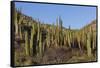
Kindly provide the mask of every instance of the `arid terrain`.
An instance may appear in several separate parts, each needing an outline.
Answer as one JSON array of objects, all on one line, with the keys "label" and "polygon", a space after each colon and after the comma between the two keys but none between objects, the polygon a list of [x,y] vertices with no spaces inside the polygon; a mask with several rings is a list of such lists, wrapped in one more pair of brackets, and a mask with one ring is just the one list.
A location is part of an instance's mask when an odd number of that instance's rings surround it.
[{"label": "arid terrain", "polygon": [[14,33],[14,45],[12,45],[14,48],[14,66],[18,66],[33,65],[50,64],[68,63],[86,62],[95,61],[97,60],[97,39],[96,20],[90,22],[92,23],[85,25],[83,25],[83,28],[77,29],[71,29],[71,26],[68,27],[70,28],[63,27],[63,22],[61,18],[62,17],[58,17],[56,22],[56,25],[52,24],[43,24],[41,21],[33,19],[33,18],[26,15],[22,13],[22,12],[15,9],[14,10],[13,15],[14,21],[12,23],[14,28],[13,31],[14,29],[13,35]]}]

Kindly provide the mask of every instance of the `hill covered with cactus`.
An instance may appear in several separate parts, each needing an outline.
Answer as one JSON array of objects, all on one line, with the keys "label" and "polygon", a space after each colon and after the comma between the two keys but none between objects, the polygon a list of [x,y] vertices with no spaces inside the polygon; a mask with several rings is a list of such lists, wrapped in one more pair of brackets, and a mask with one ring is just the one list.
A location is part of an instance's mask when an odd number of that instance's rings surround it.
[{"label": "hill covered with cactus", "polygon": [[14,51],[14,60],[15,66],[35,65],[48,64],[68,63],[81,62],[83,62],[96,61],[97,53],[96,55],[97,49],[97,44],[96,42],[97,40],[96,37],[97,39],[96,20],[93,21],[89,24],[82,26],[84,27],[76,30],[70,28],[72,27],[70,25],[69,28],[63,27],[63,22],[61,18],[59,17],[57,18],[56,25],[52,24],[43,24],[41,21],[33,19],[33,18],[26,15],[21,12],[14,9],[13,15],[14,17],[14,21],[12,22],[14,27],[14,45],[13,45],[15,50]]}]

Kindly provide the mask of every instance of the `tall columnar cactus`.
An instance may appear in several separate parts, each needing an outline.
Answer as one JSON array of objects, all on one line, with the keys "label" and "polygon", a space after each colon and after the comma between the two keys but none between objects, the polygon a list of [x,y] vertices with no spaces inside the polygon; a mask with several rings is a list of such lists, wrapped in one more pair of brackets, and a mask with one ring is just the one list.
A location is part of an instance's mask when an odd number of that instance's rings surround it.
[{"label": "tall columnar cactus", "polygon": [[71,32],[72,31],[68,30],[68,38],[67,36],[68,40],[68,44],[70,48],[71,46]]},{"label": "tall columnar cactus", "polygon": [[97,48],[96,47],[96,32],[94,32],[93,35],[93,49]]},{"label": "tall columnar cactus", "polygon": [[36,48],[37,50],[38,55],[37,53],[38,56],[39,54],[39,46],[40,34],[40,22],[38,22],[38,26],[37,24],[38,28],[37,33],[37,44],[38,44]]},{"label": "tall columnar cactus", "polygon": [[38,30],[37,41],[39,41],[40,37],[40,21],[38,24]]},{"label": "tall columnar cactus", "polygon": [[34,48],[33,47],[34,42],[32,41],[34,40],[35,28],[33,27],[35,27],[33,23],[32,25],[31,33],[30,44],[30,51],[33,55],[33,53],[32,53]]},{"label": "tall columnar cactus", "polygon": [[21,23],[19,26],[19,33],[21,40],[22,38],[22,34]]},{"label": "tall columnar cactus", "polygon": [[81,41],[81,33],[79,31],[77,35],[78,46],[81,52],[81,43],[80,45]]},{"label": "tall columnar cactus", "polygon": [[72,45],[74,45],[74,32],[71,32],[71,39],[72,37],[71,42],[72,40]]},{"label": "tall columnar cactus", "polygon": [[63,23],[61,19],[61,17],[59,17],[59,38],[60,40],[59,45],[63,46],[62,45],[63,41],[63,34],[62,30],[63,26],[62,27]]},{"label": "tall columnar cactus", "polygon": [[38,53],[41,57],[42,55],[42,35],[40,29],[40,21],[38,24],[38,33],[37,37],[38,45],[38,52],[40,53]]},{"label": "tall columnar cactus", "polygon": [[19,19],[18,20],[18,32],[21,39],[22,39],[22,28],[21,30],[22,24],[23,19],[24,20],[21,14],[21,9],[18,14]]},{"label": "tall columnar cactus", "polygon": [[64,33],[64,46],[67,46],[68,47],[67,43],[68,43],[67,37],[68,33],[66,30]]},{"label": "tall columnar cactus", "polygon": [[91,26],[90,28],[91,35],[91,39],[92,43],[91,41],[92,51],[95,47],[95,43],[94,45],[95,41],[95,32],[93,32],[93,28]]},{"label": "tall columnar cactus", "polygon": [[85,45],[86,45],[86,44],[85,40],[86,42],[86,38],[84,30],[83,29],[82,34],[81,39],[82,37],[81,41],[82,39],[82,44]]},{"label": "tall columnar cactus", "polygon": [[34,25],[35,24],[32,24],[31,35],[30,44],[30,48],[33,48],[33,41],[35,32]]},{"label": "tall columnar cactus", "polygon": [[43,55],[42,44],[42,34],[40,34],[39,45],[39,55],[42,56]]},{"label": "tall columnar cactus", "polygon": [[66,41],[67,43],[66,36],[66,35],[64,35],[64,46],[66,46]]},{"label": "tall columnar cactus", "polygon": [[52,43],[54,47],[56,45],[54,45],[55,33],[55,27],[53,22],[52,29]]},{"label": "tall columnar cactus", "polygon": [[50,47],[50,29],[48,29],[46,38],[47,46],[48,47]]},{"label": "tall columnar cactus", "polygon": [[15,24],[14,22],[15,28],[15,34],[18,34],[18,25],[17,16],[17,12],[15,8],[14,13],[14,20]]},{"label": "tall columnar cactus", "polygon": [[28,41],[28,33],[29,32],[25,31],[25,52],[28,57],[29,55],[29,47],[28,44],[29,46]]},{"label": "tall columnar cactus", "polygon": [[91,36],[90,31],[87,35],[87,53],[88,57],[91,57],[92,54],[91,49],[91,37],[90,39]]},{"label": "tall columnar cactus", "polygon": [[57,17],[56,24],[57,27],[56,28],[56,33],[57,45],[61,45],[59,44],[60,42],[60,36],[59,31],[60,33],[59,26],[59,19]]}]

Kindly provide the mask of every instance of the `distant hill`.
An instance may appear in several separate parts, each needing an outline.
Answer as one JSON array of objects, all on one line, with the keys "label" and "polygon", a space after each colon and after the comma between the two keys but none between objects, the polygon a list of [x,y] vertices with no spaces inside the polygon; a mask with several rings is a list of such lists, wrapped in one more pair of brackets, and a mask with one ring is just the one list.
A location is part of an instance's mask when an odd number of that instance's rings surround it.
[{"label": "distant hill", "polygon": [[96,24],[96,20],[94,20],[89,24],[88,24],[81,29],[82,30],[86,30],[84,31],[88,30],[89,32],[89,28],[92,28],[93,32],[96,32],[96,27],[97,29]]}]

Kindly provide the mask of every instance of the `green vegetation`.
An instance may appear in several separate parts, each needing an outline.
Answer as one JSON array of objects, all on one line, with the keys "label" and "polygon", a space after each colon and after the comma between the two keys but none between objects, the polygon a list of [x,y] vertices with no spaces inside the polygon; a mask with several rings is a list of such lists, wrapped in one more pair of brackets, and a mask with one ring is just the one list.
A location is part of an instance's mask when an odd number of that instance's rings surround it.
[{"label": "green vegetation", "polygon": [[66,63],[81,62],[96,61],[96,31],[96,27],[97,26],[93,27],[95,23],[96,25],[96,20],[91,23],[93,24],[90,24],[79,30],[72,30],[70,25],[69,28],[64,28],[63,26],[63,22],[61,18],[62,17],[58,17],[56,23],[57,23],[56,25],[52,24],[42,24],[39,20],[35,20],[30,17],[27,16],[21,13],[21,12],[14,9],[14,21],[15,33],[14,31],[15,37],[15,42],[14,40],[15,46],[14,44],[15,50],[15,66],[31,65],[42,64],[47,64],[62,63]]}]

